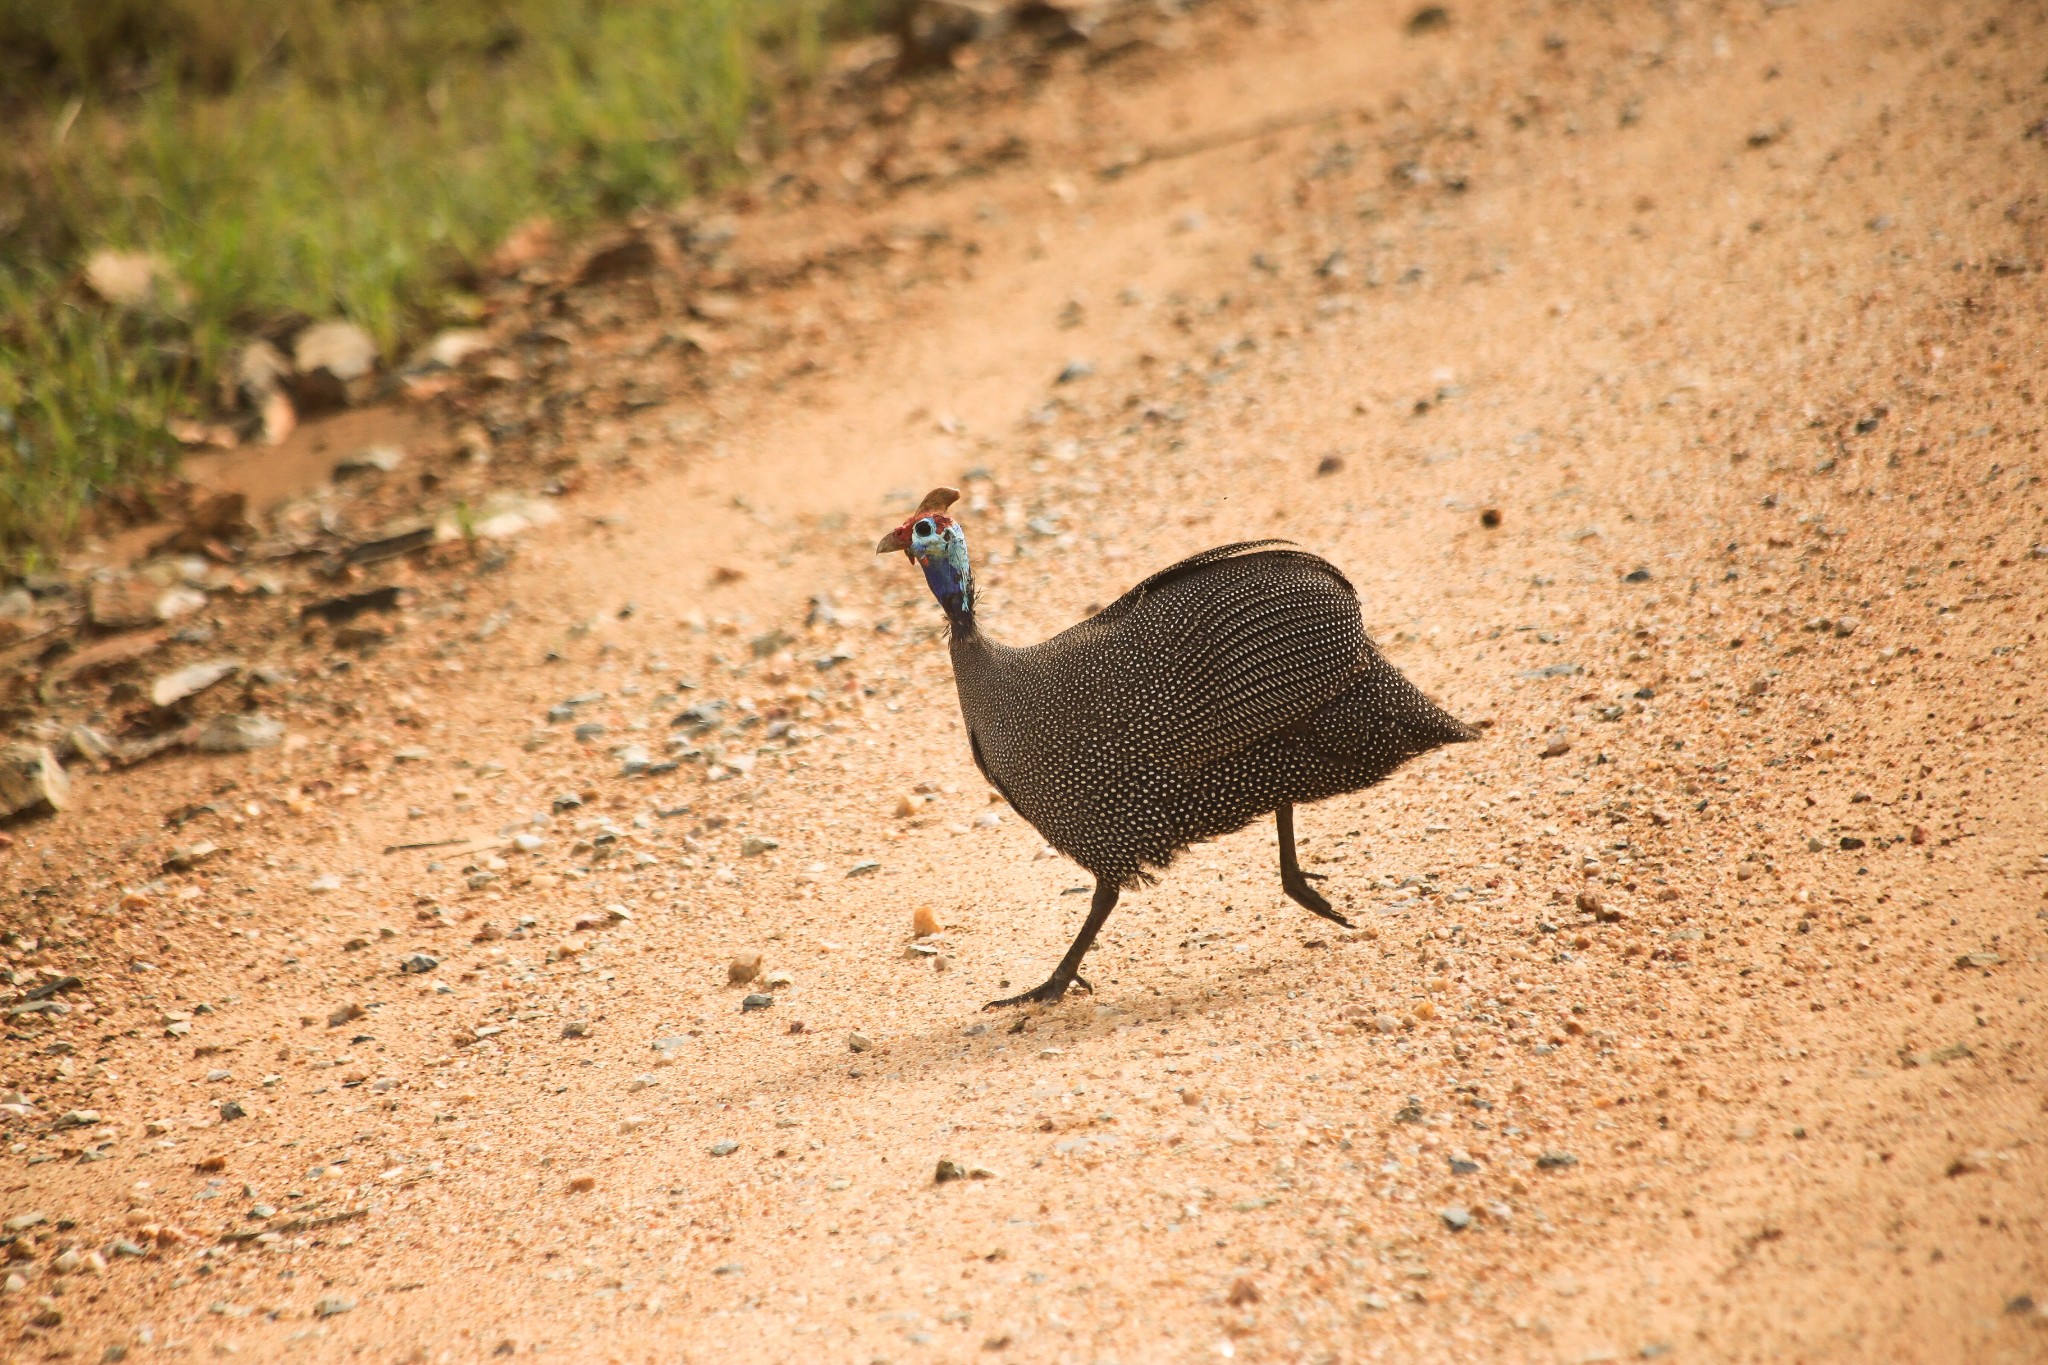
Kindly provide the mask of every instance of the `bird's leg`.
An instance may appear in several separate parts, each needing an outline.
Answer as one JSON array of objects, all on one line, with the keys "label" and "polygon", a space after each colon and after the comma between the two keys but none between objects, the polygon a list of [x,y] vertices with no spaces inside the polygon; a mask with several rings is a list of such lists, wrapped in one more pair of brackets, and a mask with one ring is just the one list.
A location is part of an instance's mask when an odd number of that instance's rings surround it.
[{"label": "bird's leg", "polygon": [[1060,1000],[1071,985],[1077,984],[1092,994],[1094,987],[1078,974],[1079,965],[1119,898],[1120,890],[1114,882],[1098,878],[1089,913],[1078,935],[1052,976],[1039,987],[1016,996],[989,1002],[984,1010],[1031,1003],[1053,1003]]},{"label": "bird's leg", "polygon": [[1316,874],[1304,873],[1298,864],[1293,824],[1293,808],[1291,804],[1281,804],[1275,811],[1278,837],[1280,870],[1283,889],[1289,897],[1313,913],[1348,928],[1353,927],[1347,918],[1333,909],[1327,899],[1308,884],[1308,877],[1321,878]]}]

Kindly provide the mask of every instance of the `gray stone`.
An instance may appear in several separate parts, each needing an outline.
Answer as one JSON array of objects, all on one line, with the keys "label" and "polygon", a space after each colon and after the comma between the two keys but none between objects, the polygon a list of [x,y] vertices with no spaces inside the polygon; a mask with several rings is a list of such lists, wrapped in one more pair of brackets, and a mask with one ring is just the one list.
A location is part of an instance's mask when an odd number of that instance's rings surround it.
[{"label": "gray stone", "polygon": [[743,1000],[741,1006],[742,1012],[752,1012],[769,1008],[775,1003],[772,995],[757,992],[748,994]]},{"label": "gray stone", "polygon": [[283,742],[286,728],[282,722],[260,713],[238,714],[223,713],[210,718],[200,729],[193,746],[204,752],[229,753],[250,751],[275,747]]},{"label": "gray stone", "polygon": [[35,812],[56,813],[68,805],[71,783],[55,756],[47,747],[13,743],[0,750],[0,818]]},{"label": "gray stone", "polygon": [[424,953],[413,953],[401,962],[399,970],[406,974],[422,974],[435,970],[439,965],[439,959]]},{"label": "gray stone", "polygon": [[151,684],[150,697],[156,707],[169,707],[210,688],[239,671],[241,661],[230,659],[216,659],[195,664],[161,675]]},{"label": "gray stone", "polygon": [[367,376],[376,366],[378,354],[375,342],[364,329],[348,321],[334,320],[312,324],[299,333],[293,344],[293,356],[296,368],[302,375],[324,370],[336,380],[346,383]]}]

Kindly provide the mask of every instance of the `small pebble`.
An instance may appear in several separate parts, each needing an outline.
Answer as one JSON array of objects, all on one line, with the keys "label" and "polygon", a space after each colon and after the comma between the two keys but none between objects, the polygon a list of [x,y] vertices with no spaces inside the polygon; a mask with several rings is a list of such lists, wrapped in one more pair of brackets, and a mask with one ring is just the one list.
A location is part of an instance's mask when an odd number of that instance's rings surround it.
[{"label": "small pebble", "polygon": [[738,1149],[739,1142],[728,1139],[722,1139],[712,1144],[709,1149],[711,1155],[715,1157],[725,1157]]},{"label": "small pebble", "polygon": [[927,937],[939,933],[941,927],[936,916],[928,906],[918,906],[913,915],[913,933],[915,937]]},{"label": "small pebble", "polygon": [[756,952],[738,954],[730,961],[728,969],[728,983],[734,985],[742,984],[753,981],[760,974],[762,966],[762,955]]},{"label": "small pebble", "polygon": [[568,1181],[567,1188],[570,1193],[586,1193],[594,1190],[597,1184],[596,1177],[587,1174],[573,1177]]},{"label": "small pebble", "polygon": [[869,1051],[873,1045],[872,1040],[860,1032],[850,1032],[847,1040],[850,1051],[857,1054]]},{"label": "small pebble", "polygon": [[748,994],[743,1000],[741,1007],[743,1012],[751,1012],[769,1008],[775,1003],[773,995],[756,992]]}]

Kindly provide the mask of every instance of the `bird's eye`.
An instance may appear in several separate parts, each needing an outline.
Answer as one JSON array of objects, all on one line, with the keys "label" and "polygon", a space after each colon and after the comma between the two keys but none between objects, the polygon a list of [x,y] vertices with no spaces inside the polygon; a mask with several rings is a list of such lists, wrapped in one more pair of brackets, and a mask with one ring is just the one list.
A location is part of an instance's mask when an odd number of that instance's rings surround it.
[{"label": "bird's eye", "polygon": [[916,535],[926,537],[931,536],[934,532],[934,527],[932,522],[928,520],[920,520],[914,529]]}]

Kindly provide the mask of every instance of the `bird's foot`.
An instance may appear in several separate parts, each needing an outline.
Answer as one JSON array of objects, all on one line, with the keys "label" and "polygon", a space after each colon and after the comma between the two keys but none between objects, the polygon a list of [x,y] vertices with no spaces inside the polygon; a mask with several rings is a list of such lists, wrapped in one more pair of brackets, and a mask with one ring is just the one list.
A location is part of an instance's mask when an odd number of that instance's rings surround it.
[{"label": "bird's foot", "polygon": [[[1304,882],[1283,881],[1283,891],[1291,898],[1310,912],[1346,928],[1354,927],[1351,921],[1342,914],[1334,910],[1326,898]],[[1302,877],[1314,877],[1318,874],[1302,873]]]},{"label": "bird's foot", "polygon": [[982,1008],[986,1011],[1029,1004],[1055,1004],[1063,998],[1070,986],[1078,986],[1090,994],[1094,993],[1092,985],[1084,978],[1077,975],[1068,980],[1056,975],[1035,989],[1014,996],[989,1002]]}]

